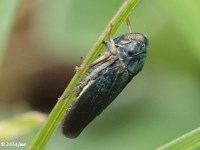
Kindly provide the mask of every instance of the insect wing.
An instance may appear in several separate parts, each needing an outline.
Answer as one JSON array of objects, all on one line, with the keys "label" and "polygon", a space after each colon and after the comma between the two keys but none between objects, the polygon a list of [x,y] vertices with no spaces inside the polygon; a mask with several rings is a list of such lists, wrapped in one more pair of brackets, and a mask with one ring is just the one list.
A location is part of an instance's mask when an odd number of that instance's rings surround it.
[{"label": "insect wing", "polygon": [[68,114],[64,120],[63,127],[63,132],[66,136],[70,138],[74,138],[78,136],[85,127],[98,115],[115,99],[124,88],[127,84],[129,81],[129,75],[128,71],[120,66],[117,66],[112,68],[107,72],[101,75],[88,86],[85,90],[77,99],[70,109]]}]

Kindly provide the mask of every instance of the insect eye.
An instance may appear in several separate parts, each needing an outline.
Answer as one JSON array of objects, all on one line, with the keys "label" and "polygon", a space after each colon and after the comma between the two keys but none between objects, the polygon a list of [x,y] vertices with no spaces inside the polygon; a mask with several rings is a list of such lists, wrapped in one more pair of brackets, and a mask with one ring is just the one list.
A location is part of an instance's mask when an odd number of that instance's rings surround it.
[{"label": "insect eye", "polygon": [[145,44],[142,44],[142,48],[146,47],[145,46]]},{"label": "insect eye", "polygon": [[131,50],[130,50],[126,53],[130,56],[134,55],[133,54],[133,51]]}]

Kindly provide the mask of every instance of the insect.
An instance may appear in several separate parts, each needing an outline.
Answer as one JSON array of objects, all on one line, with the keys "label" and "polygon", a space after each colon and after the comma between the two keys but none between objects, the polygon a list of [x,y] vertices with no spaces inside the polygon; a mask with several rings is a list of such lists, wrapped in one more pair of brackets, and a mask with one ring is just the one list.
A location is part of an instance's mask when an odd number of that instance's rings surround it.
[{"label": "insect", "polygon": [[89,70],[89,74],[82,82],[79,87],[80,91],[78,92],[77,97],[75,101],[69,110],[68,114],[65,118],[63,124],[63,128],[62,128],[64,135],[70,138],[76,138],[88,124],[106,108],[120,93],[132,79],[143,67],[146,57],[148,44],[148,40],[146,36],[140,33],[129,33],[120,36],[114,39],[114,41],[111,37],[109,42],[104,42],[108,50],[99,58],[93,62]]}]

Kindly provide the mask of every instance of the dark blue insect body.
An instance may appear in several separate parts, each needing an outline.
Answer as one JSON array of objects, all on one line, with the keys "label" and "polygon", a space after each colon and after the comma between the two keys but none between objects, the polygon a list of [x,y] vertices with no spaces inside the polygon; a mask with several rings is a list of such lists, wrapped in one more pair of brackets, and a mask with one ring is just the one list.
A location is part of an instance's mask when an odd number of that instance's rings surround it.
[{"label": "dark blue insect body", "polygon": [[119,94],[131,80],[142,68],[144,64],[146,56],[147,51],[148,41],[146,37],[142,34],[138,33],[130,33],[117,37],[117,38],[106,43],[108,50],[102,57],[93,63],[91,67],[89,72],[89,76],[84,80],[80,86],[80,92],[79,92],[76,100],[70,109],[68,114],[64,120],[63,127],[63,132],[66,136],[70,138],[74,138],[78,136],[87,125],[107,107]]}]

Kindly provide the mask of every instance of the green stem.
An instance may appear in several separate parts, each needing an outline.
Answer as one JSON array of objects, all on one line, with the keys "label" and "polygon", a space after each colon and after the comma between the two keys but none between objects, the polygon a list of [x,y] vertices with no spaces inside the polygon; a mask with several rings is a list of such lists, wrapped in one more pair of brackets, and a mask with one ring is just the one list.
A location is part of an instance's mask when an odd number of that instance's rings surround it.
[{"label": "green stem", "polygon": [[[37,135],[29,149],[34,150],[40,149],[44,149],[53,134],[60,124],[64,117],[68,113],[66,110],[75,99],[75,94],[71,94],[71,95],[67,97],[67,95],[72,92],[75,87],[83,78],[87,71],[88,70],[84,69],[82,70],[77,72],[73,78],[68,86],[63,93],[60,99],[50,114],[46,123],[41,129]],[[85,66],[87,66],[93,62],[103,51],[105,47],[102,43],[102,42],[106,40],[110,32],[110,23],[112,23],[112,31],[111,35],[113,35],[125,20],[130,14],[132,9],[135,7],[139,0],[125,0],[125,1],[107,26],[103,33],[102,34],[94,45],[89,54],[86,58],[82,65],[83,68],[88,68]]]},{"label": "green stem", "polygon": [[200,128],[198,128],[194,130],[173,141],[157,149],[160,150],[199,150],[200,148]]}]

